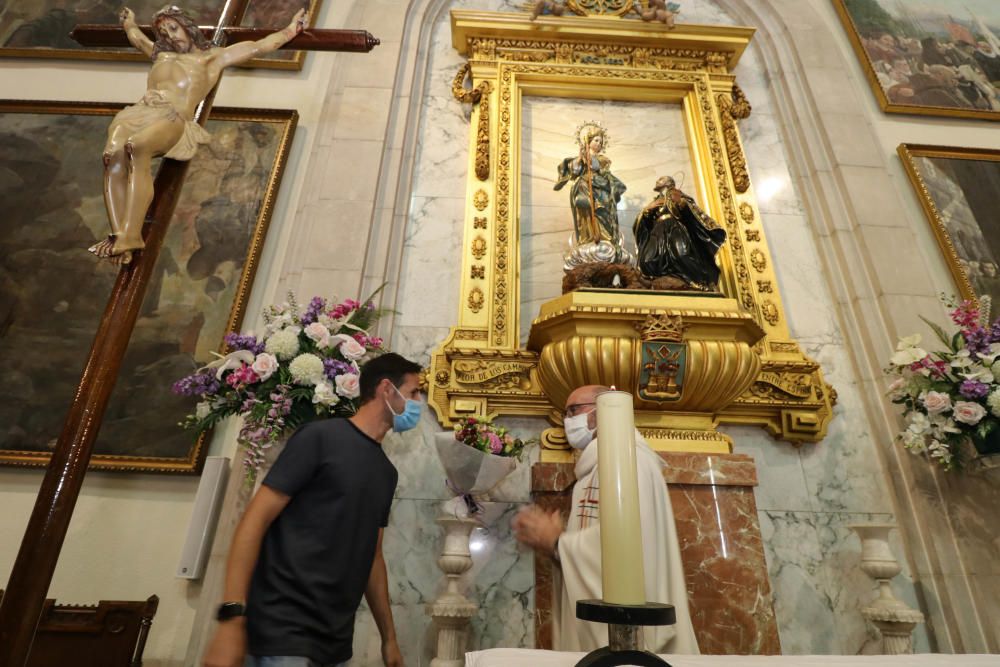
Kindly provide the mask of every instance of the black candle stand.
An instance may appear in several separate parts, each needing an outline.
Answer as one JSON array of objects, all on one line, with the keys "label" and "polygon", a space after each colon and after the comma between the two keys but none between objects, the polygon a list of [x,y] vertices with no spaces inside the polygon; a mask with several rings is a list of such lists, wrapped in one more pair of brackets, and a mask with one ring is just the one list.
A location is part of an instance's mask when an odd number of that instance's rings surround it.
[{"label": "black candle stand", "polygon": [[676,624],[675,608],[671,605],[658,603],[647,603],[643,605],[620,605],[608,603],[601,600],[580,600],[576,606],[576,617],[581,620],[608,624],[609,646],[592,651],[585,656],[577,663],[576,667],[618,667],[628,665],[640,667],[671,667],[668,663],[651,652],[640,649],[640,626],[664,626]]}]

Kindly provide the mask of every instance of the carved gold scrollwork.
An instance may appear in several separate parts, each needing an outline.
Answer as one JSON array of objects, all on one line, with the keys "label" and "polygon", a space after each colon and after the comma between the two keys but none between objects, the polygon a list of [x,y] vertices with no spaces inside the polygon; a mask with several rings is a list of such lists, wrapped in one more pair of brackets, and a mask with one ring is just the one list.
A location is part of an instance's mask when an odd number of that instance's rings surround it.
[{"label": "carved gold scrollwork", "polygon": [[473,225],[475,229],[487,229],[487,217],[480,217],[476,216],[478,217],[474,217],[474,225]]},{"label": "carved gold scrollwork", "polygon": [[773,326],[777,324],[780,318],[778,309],[775,303],[769,300],[764,300],[761,304],[761,310],[763,318],[770,324]]},{"label": "carved gold scrollwork", "polygon": [[485,256],[487,249],[487,242],[482,236],[478,236],[473,239],[471,246],[471,253],[475,259],[480,260]]},{"label": "carved gold scrollwork", "polygon": [[745,119],[750,117],[752,111],[752,107],[739,85],[734,81],[732,91],[732,104],[729,111],[733,118],[739,120]]},{"label": "carved gold scrollwork", "polygon": [[484,189],[478,189],[474,195],[473,200],[474,205],[477,210],[482,211],[488,206],[489,200],[489,196]]},{"label": "carved gold scrollwork", "polygon": [[739,205],[740,214],[744,222],[749,225],[753,223],[755,219],[755,215],[753,207],[748,203],[744,202]]},{"label": "carved gold scrollwork", "polygon": [[567,451],[571,449],[562,427],[553,427],[543,431],[541,438],[541,445],[542,449],[559,451],[562,450]]},{"label": "carved gold scrollwork", "polygon": [[758,249],[754,249],[750,255],[751,264],[757,272],[763,272],[767,266],[766,255]]},{"label": "carved gold scrollwork", "polygon": [[469,361],[457,361],[453,364],[454,378],[459,384],[499,388],[512,388],[530,385],[530,372],[536,366],[532,363],[515,361],[501,361],[471,360]]},{"label": "carved gold scrollwork", "polygon": [[578,15],[610,15],[621,16],[627,13],[633,9],[634,0],[566,0],[566,7]]},{"label": "carved gold scrollwork", "polygon": [[489,177],[490,132],[489,109],[489,99],[492,88],[489,81],[484,81],[471,90],[465,90],[464,81],[470,70],[470,64],[464,63],[453,81],[452,88],[453,96],[459,101],[465,103],[479,104],[479,115],[475,162],[475,172],[478,179],[485,182]]},{"label": "carved gold scrollwork", "polygon": [[746,192],[750,186],[750,179],[746,161],[739,138],[736,119],[740,117],[737,113],[745,110],[747,117],[749,113],[749,103],[744,109],[735,102],[736,95],[739,88],[734,85],[734,91],[732,100],[728,95],[719,94],[717,98],[729,162],[735,188],[740,193]]},{"label": "carved gold scrollwork", "polygon": [[796,342],[776,341],[772,341],[769,346],[773,352],[784,353],[799,353],[799,348]]},{"label": "carved gold scrollwork", "polygon": [[435,375],[435,383],[439,386],[445,387],[449,384],[451,376],[450,372],[447,370],[439,370]]},{"label": "carved gold scrollwork", "polygon": [[758,291],[762,293],[774,293],[772,282],[769,280],[758,280],[757,285]]},{"label": "carved gold scrollwork", "polygon": [[472,265],[470,277],[473,279],[485,279],[485,267],[482,265]]},{"label": "carved gold scrollwork", "polygon": [[746,230],[745,234],[747,242],[759,242],[761,237],[759,230]]},{"label": "carved gold scrollwork", "polygon": [[485,297],[483,292],[479,287],[475,287],[470,291],[468,299],[468,306],[473,313],[478,313],[482,308],[485,302]]},{"label": "carved gold scrollwork", "polygon": [[456,340],[475,341],[485,341],[489,338],[487,332],[483,330],[473,329],[457,329],[454,337]]},{"label": "carved gold scrollwork", "polygon": [[813,388],[812,375],[807,373],[782,373],[763,371],[758,377],[749,390],[755,396],[768,399],[779,398],[805,399],[811,396]]}]

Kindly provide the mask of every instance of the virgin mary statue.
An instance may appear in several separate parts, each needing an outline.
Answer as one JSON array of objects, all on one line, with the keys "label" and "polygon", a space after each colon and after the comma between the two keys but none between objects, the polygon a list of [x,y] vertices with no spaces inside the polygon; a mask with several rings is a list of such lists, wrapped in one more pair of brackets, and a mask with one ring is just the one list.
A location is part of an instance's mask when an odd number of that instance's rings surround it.
[{"label": "virgin mary statue", "polygon": [[601,262],[634,264],[634,257],[624,247],[623,240],[619,227],[617,205],[626,189],[626,185],[610,172],[611,161],[603,154],[609,144],[607,131],[598,123],[592,121],[583,124],[577,131],[578,155],[564,159],[558,166],[558,180],[553,189],[559,191],[568,183],[573,182],[570,191],[570,205],[573,213],[574,233],[570,243],[571,249],[564,257],[566,271],[586,263]]}]

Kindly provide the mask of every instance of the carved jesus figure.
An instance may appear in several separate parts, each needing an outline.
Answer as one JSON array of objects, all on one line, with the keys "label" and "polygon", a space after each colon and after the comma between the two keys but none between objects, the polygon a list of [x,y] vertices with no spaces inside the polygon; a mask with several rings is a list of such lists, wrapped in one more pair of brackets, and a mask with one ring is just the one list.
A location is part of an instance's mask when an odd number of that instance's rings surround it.
[{"label": "carved jesus figure", "polygon": [[307,17],[304,9],[297,12],[288,26],[256,42],[241,42],[225,48],[212,46],[191,18],[176,6],[167,6],[152,17],[156,43],[149,40],[137,25],[132,11],[126,7],[120,14],[121,22],[131,44],[153,60],[153,65],[147,80],[147,91],[139,102],[120,111],[111,122],[103,155],[104,173],[104,196],[111,228],[108,238],[90,247],[90,252],[119,264],[130,264],[133,252],[144,247],[141,232],[146,212],[153,198],[152,160],[161,156],[183,161],[190,160],[195,154],[199,145],[209,140],[209,134],[194,121],[194,112],[218,81],[223,69],[276,50],[302,31]]}]

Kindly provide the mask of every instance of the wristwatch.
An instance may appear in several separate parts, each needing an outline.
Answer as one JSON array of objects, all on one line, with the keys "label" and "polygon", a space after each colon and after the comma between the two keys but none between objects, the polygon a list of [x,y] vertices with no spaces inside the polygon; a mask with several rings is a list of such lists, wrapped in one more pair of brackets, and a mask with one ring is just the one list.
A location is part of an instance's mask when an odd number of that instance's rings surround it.
[{"label": "wristwatch", "polygon": [[217,620],[221,622],[233,619],[234,618],[246,615],[246,609],[244,604],[240,602],[223,602],[218,608],[216,616]]}]

